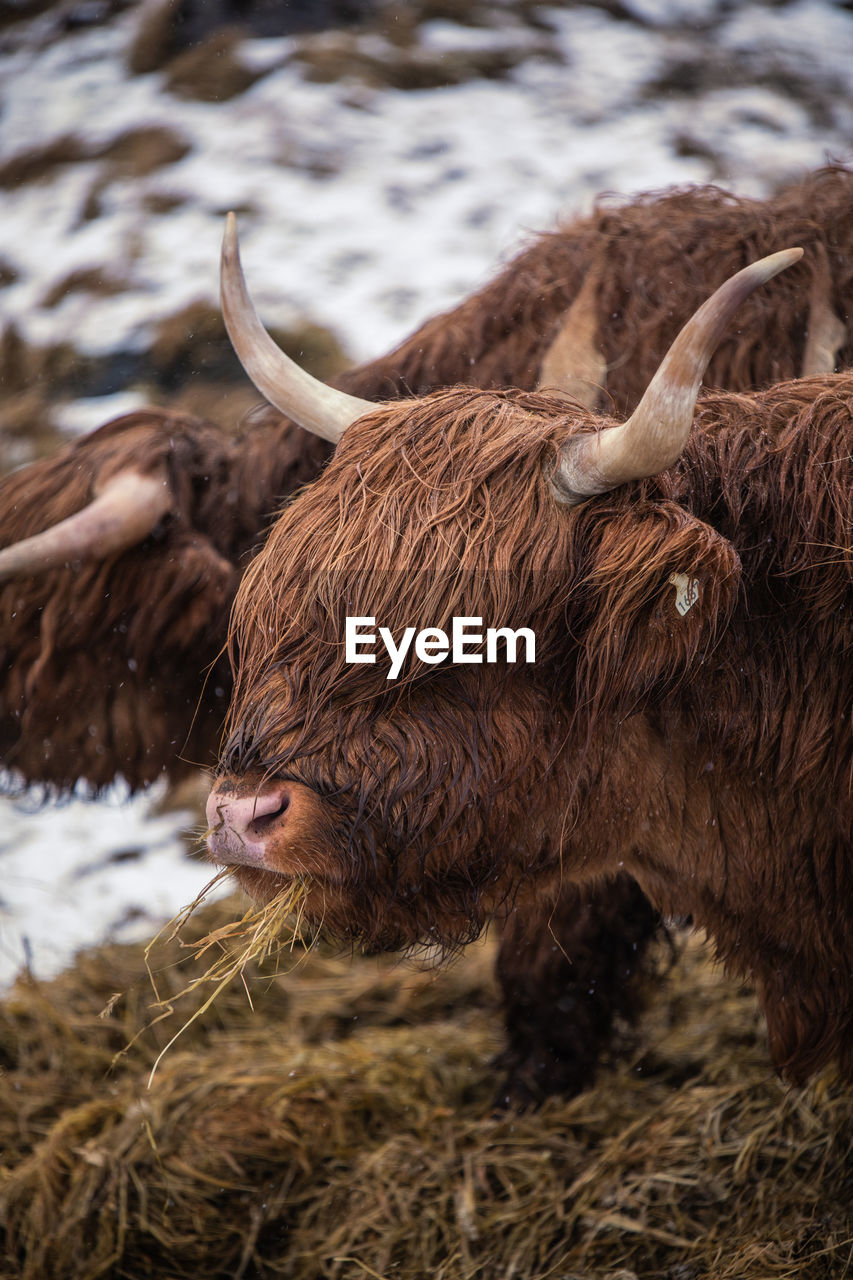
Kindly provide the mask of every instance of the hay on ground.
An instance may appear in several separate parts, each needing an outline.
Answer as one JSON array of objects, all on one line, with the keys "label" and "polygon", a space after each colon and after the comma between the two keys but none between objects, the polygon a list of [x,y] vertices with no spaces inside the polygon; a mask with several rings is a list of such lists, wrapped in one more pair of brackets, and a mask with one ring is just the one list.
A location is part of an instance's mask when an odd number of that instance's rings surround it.
[{"label": "hay on ground", "polygon": [[[693,939],[656,996],[630,1054],[602,1072],[598,1087],[571,1101],[552,1100],[533,1115],[493,1114],[497,1082],[489,1062],[501,1044],[491,942],[475,945],[447,971],[423,972],[389,958],[333,957],[320,948],[279,955],[277,976],[250,964],[244,972],[254,1007],[234,981],[164,1056],[149,1090],[150,1068],[176,1029],[174,1019],[152,1022],[143,947],[108,947],[81,955],[73,969],[49,984],[20,979],[0,1009],[0,1141],[0,1219],[6,1224],[5,1276],[83,1280],[98,1276],[359,1278],[572,1278],[665,1280],[812,1280],[853,1275],[853,1110],[850,1090],[826,1073],[802,1091],[786,1089],[769,1070],[762,1026],[752,995],[723,980]],[[187,968],[187,950],[171,941],[152,959],[161,1000],[192,987],[175,1011],[181,1022],[208,998],[207,984],[191,985],[211,959],[209,951]],[[232,904],[207,908],[183,930],[211,936],[242,912]]]}]

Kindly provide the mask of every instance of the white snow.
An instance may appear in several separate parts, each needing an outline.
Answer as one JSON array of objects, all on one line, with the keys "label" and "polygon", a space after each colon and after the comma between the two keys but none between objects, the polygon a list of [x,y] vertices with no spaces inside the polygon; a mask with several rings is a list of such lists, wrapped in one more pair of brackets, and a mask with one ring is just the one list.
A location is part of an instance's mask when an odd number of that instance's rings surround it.
[{"label": "white snow", "polygon": [[124,941],[146,940],[183,904],[192,901],[211,877],[214,869],[201,858],[190,860],[180,836],[195,821],[189,810],[160,815],[151,813],[159,794],[129,798],[118,785],[112,795],[96,804],[78,799],[35,812],[25,803],[1,801],[2,831],[0,838],[0,988],[26,963],[41,978],[59,973],[77,949],[106,938]]}]

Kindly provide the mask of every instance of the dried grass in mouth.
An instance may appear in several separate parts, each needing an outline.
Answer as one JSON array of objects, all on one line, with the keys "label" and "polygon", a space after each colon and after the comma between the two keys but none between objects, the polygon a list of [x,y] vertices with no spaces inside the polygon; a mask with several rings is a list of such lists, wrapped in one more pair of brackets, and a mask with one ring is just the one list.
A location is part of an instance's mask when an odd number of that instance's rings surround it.
[{"label": "dried grass in mouth", "polygon": [[[241,917],[218,925],[200,937],[188,940],[182,937],[181,929],[204,903],[212,890],[231,876],[230,870],[224,867],[209,881],[194,899],[164,926],[145,948],[144,956],[147,972],[156,996],[155,1008],[161,1010],[155,1022],[174,1013],[175,1002],[203,988],[212,988],[209,994],[163,1048],[154,1063],[149,1078],[149,1087],[162,1058],[192,1023],[207,1012],[216,999],[235,978],[241,978],[249,1005],[253,1007],[246,971],[249,965],[261,965],[272,958],[276,963],[283,950],[293,953],[297,942],[303,943],[302,923],[309,884],[308,876],[285,881],[275,897],[261,906],[250,906]],[[197,963],[208,956],[207,967],[193,975],[180,990],[161,997],[152,956],[165,943],[175,943]]]}]

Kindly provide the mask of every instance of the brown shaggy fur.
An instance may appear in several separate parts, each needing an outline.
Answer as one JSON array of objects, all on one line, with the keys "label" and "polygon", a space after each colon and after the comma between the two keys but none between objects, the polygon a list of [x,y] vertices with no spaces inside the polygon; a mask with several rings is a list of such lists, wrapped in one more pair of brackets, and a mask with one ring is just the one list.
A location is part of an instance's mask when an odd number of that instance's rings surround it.
[{"label": "brown shaggy fur", "polygon": [[598,336],[607,365],[607,393],[617,417],[633,409],[682,324],[720,283],[753,260],[782,248],[798,244],[806,250],[802,262],[745,302],[708,368],[705,384],[745,391],[802,375],[811,283],[823,266],[817,245],[826,249],[832,283],[830,305],[847,327],[847,340],[838,356],[838,369],[853,365],[853,170],[830,165],[765,201],[739,198],[715,186],[652,193],[624,201],[601,199],[592,215],[540,237],[494,280],[447,315],[435,317],[392,354],[364,367],[349,389],[374,398],[382,378],[394,394],[420,394],[456,383],[488,388],[536,386],[542,360],[592,261],[605,255],[598,301]]},{"label": "brown shaggy fur", "polygon": [[[4,674],[0,707],[0,751],[23,779],[69,789],[79,777],[97,789],[121,773],[135,789],[166,772],[180,775],[187,762],[212,763],[231,678],[221,664],[206,678],[225,639],[229,606],[240,572],[283,498],[316,475],[331,450],[273,414],[251,426],[235,446],[205,423],[154,411],[122,419],[0,483],[0,545],[17,540],[77,510],[109,472],[124,465],[147,467],[168,456],[176,513],[143,545],[98,567],[56,572],[2,590]],[[600,337],[609,366],[608,391],[618,412],[634,406],[678,327],[720,281],[756,256],[795,242],[807,248],[804,262],[747,301],[712,364],[707,380],[741,390],[800,372],[811,276],[819,264],[810,247],[825,245],[833,275],[833,308],[846,320],[853,308],[853,172],[833,166],[768,201],[740,200],[714,187],[641,197],[618,207],[604,201],[592,216],[538,239],[485,288],[449,313],[430,321],[391,354],[346,373],[337,383],[354,394],[381,400],[455,384],[532,387],[547,348],[595,253],[607,253],[599,300]],[[839,357],[851,363],[853,336]]]},{"label": "brown shaggy fur", "polygon": [[[222,771],[226,786],[273,776],[310,786],[326,816],[316,838],[331,875],[320,913],[331,932],[379,947],[439,942],[452,949],[476,935],[487,919],[560,898],[560,885],[596,884],[625,870],[665,915],[689,916],[708,929],[731,967],[755,978],[765,1007],[774,1061],[797,1081],[834,1056],[853,1076],[853,867],[849,856],[853,808],[853,612],[850,526],[853,376],[838,374],[783,384],[759,395],[708,394],[700,399],[696,428],[680,462],[669,472],[567,511],[551,499],[547,478],[563,439],[599,424],[593,415],[542,395],[455,390],[376,412],[352,426],[319,481],[289,506],[244,577],[235,606],[233,644],[238,669]],[[410,660],[394,684],[381,651],[374,666],[347,667],[341,650],[345,615],[368,614],[398,635],[404,625],[449,627],[452,616],[480,615],[487,625],[531,626],[538,636],[535,666],[427,667]],[[700,600],[684,618],[674,607],[673,572],[699,579]],[[264,872],[252,872],[251,888],[263,892]]]},{"label": "brown shaggy fur", "polygon": [[496,1097],[499,1106],[524,1109],[553,1094],[573,1095],[592,1085],[599,1062],[611,1039],[615,1017],[632,1024],[641,1010],[642,988],[637,980],[646,975],[648,943],[659,927],[659,917],[633,879],[623,874],[592,891],[589,886],[564,884],[555,904],[534,902],[525,910],[516,908],[510,914],[503,929],[497,965],[508,1045],[495,1062],[503,1077]]},{"label": "brown shaggy fur", "polygon": [[71,789],[80,778],[95,789],[108,784],[121,772],[135,788],[156,779],[165,768],[175,775],[198,762],[210,763],[230,693],[230,673],[221,653],[240,572],[274,506],[273,494],[287,491],[314,475],[324,452],[319,442],[292,427],[289,439],[276,430],[276,448],[268,448],[270,434],[255,430],[247,441],[231,441],[213,424],[154,409],[125,416],[61,450],[55,457],[0,481],[0,542],[23,538],[81,508],[92,498],[94,482],[130,466],[145,472],[166,465],[173,497],[173,511],[140,546],[102,562],[78,565],[0,587],[0,660],[4,674],[0,710],[0,747],[5,765],[24,781]]}]

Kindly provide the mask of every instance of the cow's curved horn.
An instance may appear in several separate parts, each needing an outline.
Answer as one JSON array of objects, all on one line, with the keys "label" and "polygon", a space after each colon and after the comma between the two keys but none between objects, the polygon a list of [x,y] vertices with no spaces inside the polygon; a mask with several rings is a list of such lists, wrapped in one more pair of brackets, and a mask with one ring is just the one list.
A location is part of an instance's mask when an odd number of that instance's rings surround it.
[{"label": "cow's curved horn", "polygon": [[249,296],[240,260],[235,214],[228,213],[222,249],[220,283],[222,313],[232,345],[249,378],[267,400],[305,429],[335,444],[353,421],[376,409],[374,404],[329,387],[300,368],[278,347],[263,327]]},{"label": "cow's curved horn", "polygon": [[151,532],[157,523],[172,507],[172,495],[164,476],[143,475],[136,471],[122,471],[111,478],[88,506],[48,529],[0,551],[0,582],[16,579],[62,566],[74,561],[101,560],[136,545]]},{"label": "cow's curved horn", "polygon": [[606,254],[600,253],[588,272],[579,291],[565,315],[557,332],[542,361],[536,390],[556,389],[572,396],[586,407],[593,410],[597,407],[606,383],[607,364],[597,341],[598,317],[597,309],[598,297]]},{"label": "cow's curved horn", "polygon": [[559,465],[551,481],[555,498],[565,505],[575,505],[620,485],[661,473],[678,459],[689,435],[696,399],[706,368],[735,310],[755,288],[800,259],[804,250],[792,247],[759,260],[732,276],[702,305],[677,336],[633,414],[624,424],[571,438],[562,448]]},{"label": "cow's curved horn", "polygon": [[847,327],[832,308],[832,277],[827,251],[822,242],[818,241],[814,246],[815,266],[810,303],[806,345],[804,352],[801,372],[803,377],[831,373],[835,370],[839,354],[847,340]]}]

